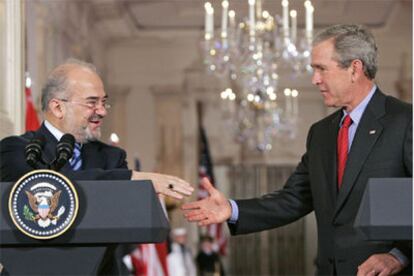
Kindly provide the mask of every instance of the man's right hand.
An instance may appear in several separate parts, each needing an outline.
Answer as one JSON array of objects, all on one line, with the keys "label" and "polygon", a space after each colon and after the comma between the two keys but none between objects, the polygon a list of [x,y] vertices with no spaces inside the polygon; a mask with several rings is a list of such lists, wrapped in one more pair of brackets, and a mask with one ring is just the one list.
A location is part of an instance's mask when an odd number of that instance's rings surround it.
[{"label": "man's right hand", "polygon": [[162,194],[179,200],[186,196],[190,196],[194,190],[194,189],[189,183],[184,180],[174,176],[162,174],[132,171],[131,180],[151,180],[153,184],[155,190],[158,194]]},{"label": "man's right hand", "polygon": [[232,210],[230,203],[226,197],[219,190],[215,189],[208,179],[209,178],[203,178],[201,183],[204,188],[210,194],[207,198],[197,201],[185,204],[181,207],[187,220],[190,222],[197,222],[199,226],[204,226],[212,224],[224,222],[230,218]]}]

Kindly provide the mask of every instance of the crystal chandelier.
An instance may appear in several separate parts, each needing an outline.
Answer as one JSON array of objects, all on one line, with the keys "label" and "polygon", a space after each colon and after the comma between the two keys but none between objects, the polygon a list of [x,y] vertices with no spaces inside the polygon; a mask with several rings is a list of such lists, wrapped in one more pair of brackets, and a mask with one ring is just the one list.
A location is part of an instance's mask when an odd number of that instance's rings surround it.
[{"label": "crystal chandelier", "polygon": [[221,30],[218,36],[214,36],[214,10],[210,2],[205,2],[205,31],[202,46],[205,65],[208,71],[225,80],[228,85],[221,93],[226,115],[231,127],[235,132],[238,141],[262,151],[272,150],[272,139],[279,137],[294,139],[296,134],[296,124],[298,116],[298,90],[287,88],[279,88],[280,75],[287,76],[293,81],[298,77],[311,72],[310,61],[310,52],[313,28],[313,14],[314,8],[309,0],[304,2],[306,14],[306,22],[304,30],[298,30],[297,23],[297,10],[289,10],[289,0],[282,0],[281,5],[283,13],[281,17],[277,15],[273,16],[267,11],[262,9],[262,0],[248,0],[249,9],[248,16],[236,23],[236,12],[229,9],[229,2],[225,0],[222,3],[222,11]]}]

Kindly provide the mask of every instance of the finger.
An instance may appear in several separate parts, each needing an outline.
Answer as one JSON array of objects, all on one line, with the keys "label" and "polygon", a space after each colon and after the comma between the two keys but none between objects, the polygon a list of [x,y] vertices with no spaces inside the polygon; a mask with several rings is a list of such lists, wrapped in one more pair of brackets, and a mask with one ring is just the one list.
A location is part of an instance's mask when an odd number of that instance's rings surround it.
[{"label": "finger", "polygon": [[181,200],[182,198],[183,200],[183,195],[180,194],[180,193],[167,189],[163,194],[170,197]]},{"label": "finger", "polygon": [[201,207],[201,201],[194,201],[196,202],[191,202],[183,204],[181,207],[182,210],[187,210],[200,209]]},{"label": "finger", "polygon": [[198,225],[201,226],[207,226],[214,223],[212,220],[207,218],[208,219],[205,219],[199,222]]},{"label": "finger", "polygon": [[197,210],[186,211],[184,214],[185,218],[189,220],[189,219],[194,220],[200,220],[205,219],[209,217],[209,213],[202,210],[196,209]]},{"label": "finger", "polygon": [[204,214],[199,214],[201,213],[193,215],[186,216],[186,219],[191,222],[198,222],[206,219],[206,215]]},{"label": "finger", "polygon": [[204,188],[210,195],[216,191],[216,190],[207,177],[204,177],[203,179],[202,177],[201,184]]},{"label": "finger", "polygon": [[173,186],[172,190],[180,193],[184,195],[189,196],[191,195],[193,191],[189,189],[186,187],[180,186],[182,185],[175,183],[177,184],[173,184]]},{"label": "finger", "polygon": [[183,188],[189,191],[193,191],[194,189],[191,184],[184,180],[180,178],[172,176],[172,180],[177,183]]},{"label": "finger", "polygon": [[195,216],[200,214],[205,213],[199,209],[195,209],[193,210],[185,210],[184,212],[184,216],[187,217]]},{"label": "finger", "polygon": [[378,274],[378,273],[375,275],[382,276],[386,276],[391,275],[391,272],[388,270],[385,269],[383,270]]}]

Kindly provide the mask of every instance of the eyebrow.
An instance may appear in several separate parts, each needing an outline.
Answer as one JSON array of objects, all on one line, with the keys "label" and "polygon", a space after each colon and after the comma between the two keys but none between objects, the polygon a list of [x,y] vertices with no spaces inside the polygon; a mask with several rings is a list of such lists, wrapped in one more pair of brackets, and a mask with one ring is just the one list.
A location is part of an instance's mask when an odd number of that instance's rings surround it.
[{"label": "eyebrow", "polygon": [[[99,100],[100,98],[101,97],[94,96],[90,96],[85,99],[87,100]],[[103,101],[104,100],[108,99],[108,95],[106,95],[103,97]]]},{"label": "eyebrow", "polygon": [[314,70],[315,68],[318,69],[323,69],[327,67],[320,64],[311,64],[311,66]]}]

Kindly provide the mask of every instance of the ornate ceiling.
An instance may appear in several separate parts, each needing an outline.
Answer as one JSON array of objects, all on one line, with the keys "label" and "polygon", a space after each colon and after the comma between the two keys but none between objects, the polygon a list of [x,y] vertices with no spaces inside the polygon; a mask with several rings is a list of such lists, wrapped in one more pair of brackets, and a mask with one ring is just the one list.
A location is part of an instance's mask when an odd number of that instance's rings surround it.
[{"label": "ornate ceiling", "polygon": [[[97,31],[105,38],[111,40],[119,38],[133,38],[141,33],[156,31],[185,31],[198,32],[203,30],[204,18],[204,1],[200,0],[90,0],[90,6],[91,18]],[[400,5],[412,11],[412,0],[312,0],[315,10],[315,28],[337,23],[355,23],[364,24],[373,29],[385,26],[395,8]],[[230,8],[235,9],[238,17],[246,16],[248,7],[247,0],[230,0]],[[263,8],[274,14],[281,14],[281,6],[279,0],[263,0]],[[220,23],[221,13],[220,5],[221,1],[217,0],[211,0],[215,9],[215,24],[218,28]],[[298,10],[299,15],[304,14],[303,0],[290,0],[290,7]],[[299,26],[304,24],[304,16],[298,16],[298,22]]]}]

